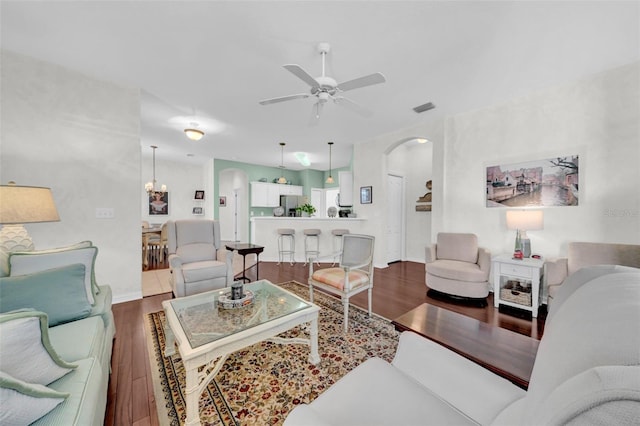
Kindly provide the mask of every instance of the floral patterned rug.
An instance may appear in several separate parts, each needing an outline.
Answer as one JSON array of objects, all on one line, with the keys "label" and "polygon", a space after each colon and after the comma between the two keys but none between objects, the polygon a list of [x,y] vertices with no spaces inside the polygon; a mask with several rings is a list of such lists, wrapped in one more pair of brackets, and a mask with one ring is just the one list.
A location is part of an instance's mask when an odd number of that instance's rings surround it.
[{"label": "floral patterned rug", "polygon": [[[389,321],[374,315],[370,319],[364,310],[351,305],[349,312],[349,333],[343,333],[343,310],[339,300],[316,291],[313,302],[321,308],[319,315],[319,353],[322,361],[315,366],[308,362],[309,348],[305,345],[283,345],[270,342],[261,342],[230,355],[221,370],[200,397],[200,418],[203,425],[279,425],[296,405],[310,402],[348,372],[369,358],[378,356],[390,362],[396,351],[399,335]],[[146,327],[156,403],[160,425],[183,425],[186,416],[184,395],[185,373],[179,353],[171,357],[163,357],[165,343],[164,326],[165,322],[164,311],[147,315]],[[308,286],[291,281],[280,286],[308,300]],[[288,338],[306,335],[304,327],[297,327],[280,335]]]}]

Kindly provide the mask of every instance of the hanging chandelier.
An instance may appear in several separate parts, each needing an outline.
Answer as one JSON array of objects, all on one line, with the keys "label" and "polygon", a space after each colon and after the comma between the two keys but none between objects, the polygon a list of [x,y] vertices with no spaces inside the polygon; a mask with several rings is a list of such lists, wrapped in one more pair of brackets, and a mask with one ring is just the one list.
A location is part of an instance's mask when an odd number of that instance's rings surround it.
[{"label": "hanging chandelier", "polygon": [[[280,142],[281,150],[281,163],[280,168],[282,171],[284,170],[283,159],[283,150],[285,145],[287,145],[283,142]],[[281,176],[278,180],[277,182],[280,184],[285,184],[288,182],[281,171]]]},{"label": "hanging chandelier", "polygon": [[155,165],[155,151],[157,148],[157,146],[153,145],[151,147],[153,150],[153,181],[145,183],[145,190],[151,198],[156,192],[163,196],[167,190],[167,186],[163,184],[159,190],[155,188],[156,184]]},{"label": "hanging chandelier", "polygon": [[329,176],[326,180],[327,185],[328,184],[332,184],[335,182],[333,177],[332,176],[332,146],[334,142],[328,142],[329,147],[330,151],[330,165]]}]

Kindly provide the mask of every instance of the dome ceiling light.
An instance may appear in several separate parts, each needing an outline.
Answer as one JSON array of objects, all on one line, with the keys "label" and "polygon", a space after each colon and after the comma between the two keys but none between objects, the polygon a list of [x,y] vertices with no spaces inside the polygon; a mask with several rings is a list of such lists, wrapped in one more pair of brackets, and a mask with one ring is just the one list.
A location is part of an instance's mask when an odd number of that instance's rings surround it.
[{"label": "dome ceiling light", "polygon": [[193,122],[189,124],[191,127],[184,129],[184,131],[186,135],[189,139],[194,141],[198,141],[203,138],[204,134],[204,132],[203,131],[198,129],[198,123]]}]

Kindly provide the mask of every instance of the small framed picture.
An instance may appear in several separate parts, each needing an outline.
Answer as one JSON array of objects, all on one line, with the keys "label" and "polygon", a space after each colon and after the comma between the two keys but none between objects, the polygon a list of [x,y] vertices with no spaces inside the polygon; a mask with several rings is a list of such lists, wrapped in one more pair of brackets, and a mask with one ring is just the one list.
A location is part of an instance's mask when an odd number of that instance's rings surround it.
[{"label": "small framed picture", "polygon": [[168,215],[168,201],[169,197],[168,192],[154,192],[149,198],[149,215]]},{"label": "small framed picture", "polygon": [[194,199],[197,200],[204,200],[205,196],[205,191],[203,190],[196,190],[195,192]]},{"label": "small framed picture", "polygon": [[203,207],[193,207],[193,211],[192,214],[195,215],[203,215],[204,213]]},{"label": "small framed picture", "polygon": [[372,186],[366,186],[360,188],[360,203],[363,204],[371,204],[372,202]]},{"label": "small framed picture", "polygon": [[219,206],[222,207],[226,207],[227,202],[226,201],[226,196],[220,196],[219,199]]}]

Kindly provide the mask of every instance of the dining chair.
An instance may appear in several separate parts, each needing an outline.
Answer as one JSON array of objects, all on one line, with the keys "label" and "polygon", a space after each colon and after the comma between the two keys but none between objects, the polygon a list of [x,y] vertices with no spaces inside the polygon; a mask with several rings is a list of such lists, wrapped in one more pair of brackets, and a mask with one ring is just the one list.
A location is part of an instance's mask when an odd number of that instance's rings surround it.
[{"label": "dining chair", "polygon": [[[344,333],[348,330],[349,297],[364,291],[368,291],[368,313],[371,317],[372,307],[372,295],[374,268],[373,263],[374,244],[375,240],[373,236],[354,234],[343,234],[342,239],[342,252],[324,257],[333,261],[338,254],[340,258],[339,266],[320,269],[314,271],[314,261],[309,260],[310,265],[308,282],[310,291],[310,299],[313,303],[314,287],[340,297],[344,308]],[[321,260],[319,256],[316,261]]]},{"label": "dining chair", "polygon": [[159,246],[160,252],[159,259],[160,263],[163,263],[165,258],[166,251],[168,250],[168,229],[166,221],[161,227],[161,231],[159,239]]}]

